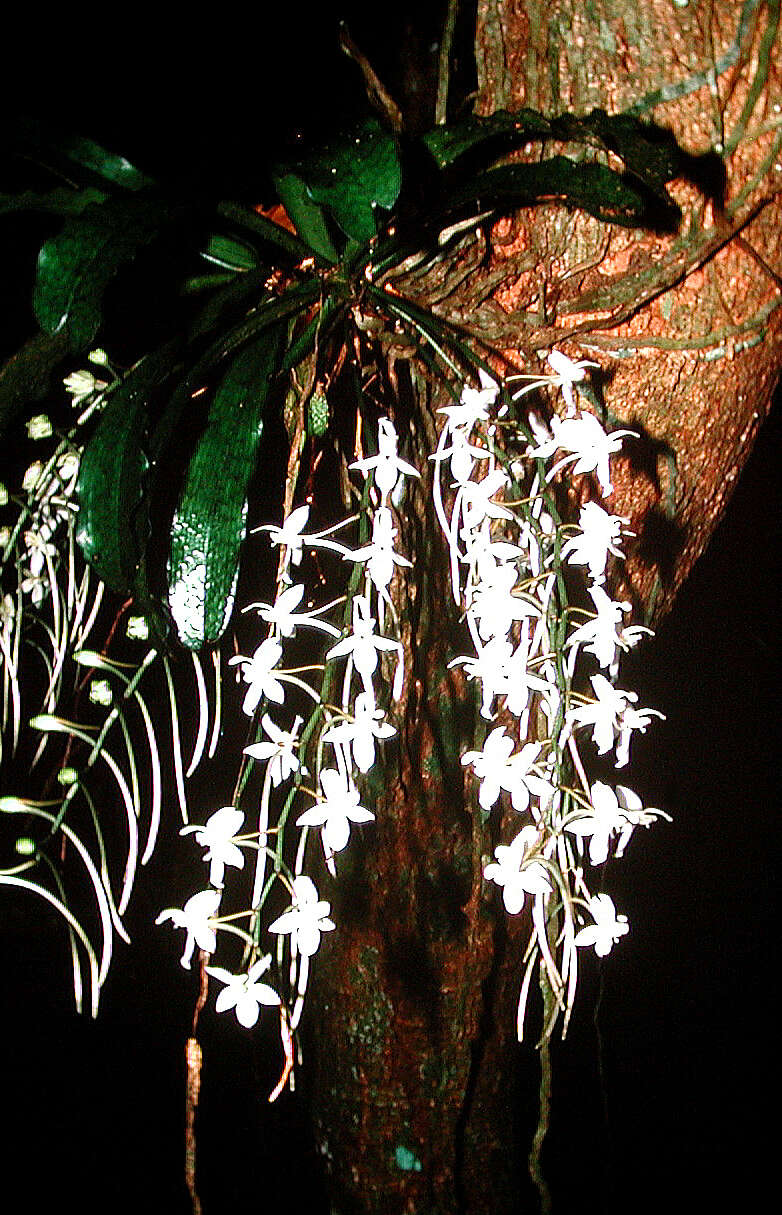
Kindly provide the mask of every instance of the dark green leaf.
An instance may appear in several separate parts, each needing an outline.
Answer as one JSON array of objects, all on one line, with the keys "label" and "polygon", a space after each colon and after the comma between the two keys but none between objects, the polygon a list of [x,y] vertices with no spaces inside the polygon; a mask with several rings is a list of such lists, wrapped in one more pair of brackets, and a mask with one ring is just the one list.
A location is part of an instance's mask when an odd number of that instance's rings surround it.
[{"label": "dark green leaf", "polygon": [[680,213],[673,203],[645,190],[642,185],[600,164],[575,162],[563,156],[556,156],[538,163],[509,165],[488,171],[450,194],[449,204],[452,210],[458,210],[468,204],[482,209],[496,204],[533,205],[545,202],[556,202],[581,208],[603,221],[628,226],[645,225],[670,231]]},{"label": "dark green leaf", "polygon": [[279,198],[293,223],[299,236],[318,255],[334,265],[338,260],[338,254],[330,235],[322,209],[313,199],[303,179],[292,172],[285,171],[274,174],[274,182]]},{"label": "dark green leaf", "polygon": [[86,349],[100,328],[102,298],[107,285],[123,264],[133,259],[140,247],[150,242],[176,214],[170,205],[141,197],[108,199],[102,204],[89,206],[81,215],[68,220],[59,234],[44,244],[39,255],[33,302],[37,320],[45,333],[54,334],[67,327],[72,352]]},{"label": "dark green leaf", "polygon": [[423,135],[420,139],[434,158],[439,168],[446,168],[467,153],[473,151],[483,145],[512,142],[517,144],[528,140],[551,137],[551,122],[534,110],[522,109],[514,112],[500,110],[486,118],[471,116],[456,124],[438,126]]},{"label": "dark green leaf", "polygon": [[103,202],[106,197],[105,193],[95,189],[74,190],[68,187],[59,187],[47,192],[24,191],[18,194],[0,194],[0,214],[4,214],[25,211],[65,215],[81,214],[89,205]]},{"label": "dark green leaf", "polygon": [[209,335],[238,323],[245,317],[249,309],[257,306],[269,295],[265,285],[268,275],[268,268],[257,271],[250,271],[241,275],[231,274],[223,281],[217,274],[209,276],[217,289],[204,304],[189,327],[188,336],[192,340]]},{"label": "dark green leaf", "polygon": [[55,170],[59,176],[65,176],[79,184],[92,185],[104,181],[131,191],[139,191],[154,184],[151,178],[142,173],[123,157],[110,152],[90,139],[54,130],[36,119],[24,118],[10,121],[2,132],[4,145],[11,151]]},{"label": "dark green leaf", "polygon": [[266,216],[238,203],[226,201],[221,201],[217,208],[218,214],[245,229],[251,234],[295,262],[299,262],[312,252],[295,234]]},{"label": "dark green leaf", "polygon": [[[285,319],[299,312],[304,312],[317,300],[321,290],[321,284],[313,278],[289,288],[280,296],[266,296],[255,310],[228,330],[220,325],[221,332],[196,362],[192,363],[187,373],[177,386],[152,434],[149,451],[151,462],[156,463],[162,459],[169,446],[175,439],[183,414],[189,407],[194,393],[203,387],[206,380],[234,354]],[[239,280],[237,287],[244,286],[254,275],[250,272]],[[203,337],[203,327],[196,331]]]},{"label": "dark green leaf", "polygon": [[583,118],[572,118],[570,114],[563,114],[554,122],[562,137],[588,142],[590,136],[621,157],[627,169],[642,181],[649,190],[661,193],[666,182],[679,175],[686,158],[671,132],[626,114],[607,114],[605,109],[594,109]]},{"label": "dark green leaf", "polygon": [[190,461],[181,498],[174,517],[168,573],[170,609],[181,643],[192,650],[217,641],[230,619],[246,525],[248,485],[256,464],[263,427],[263,412],[279,363],[286,325],[276,325],[236,356],[218,388],[209,413],[206,429]]},{"label": "dark green leaf", "polygon": [[131,589],[145,538],[145,529],[140,514],[149,464],[144,442],[147,428],[149,399],[152,391],[171,369],[171,352],[168,348],[142,361],[113,392],[82,458],[77,488],[79,511],[76,538],[88,562],[111,589],[124,594]]},{"label": "dark green leaf", "polygon": [[376,120],[370,119],[354,134],[340,136],[294,164],[279,168],[276,182],[281,199],[301,235],[315,248],[316,244],[310,235],[305,235],[305,226],[318,226],[327,233],[320,208],[325,208],[348,237],[363,244],[377,233],[376,208],[390,210],[398,199],[401,187],[401,166],[395,137],[383,129]]},{"label": "dark green leaf", "polygon": [[231,237],[221,234],[214,234],[209,238],[207,246],[202,255],[206,260],[230,270],[245,271],[256,268],[258,264],[258,258],[255,250],[243,242]]},{"label": "dark green leaf", "polygon": [[344,137],[326,146],[316,155],[309,158],[299,170],[316,202],[328,208],[346,235],[361,243],[370,239],[377,233],[376,208],[391,209],[397,201],[401,188],[401,167],[395,137],[372,118],[354,135]]},{"label": "dark green leaf", "polygon": [[153,180],[133,166],[125,157],[112,153],[93,141],[80,136],[71,136],[60,140],[57,145],[72,162],[92,171],[105,180],[133,191],[144,189],[154,184]]}]

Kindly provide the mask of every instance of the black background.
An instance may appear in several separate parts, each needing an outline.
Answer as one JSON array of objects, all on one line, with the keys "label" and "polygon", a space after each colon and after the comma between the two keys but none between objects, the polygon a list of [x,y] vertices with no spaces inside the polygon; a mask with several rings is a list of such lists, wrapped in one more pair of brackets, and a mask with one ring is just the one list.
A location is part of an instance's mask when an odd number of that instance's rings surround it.
[{"label": "black background", "polygon": [[[675,820],[636,834],[623,861],[613,866],[607,883],[633,926],[602,968],[601,1054],[591,1014],[601,985],[596,965],[586,964],[571,1033],[555,1050],[554,1114],[545,1158],[558,1212],[725,1210],[753,1208],[774,1176],[777,1116],[768,1112],[776,1092],[780,645],[779,639],[781,410],[776,404],[715,537],[654,640],[633,655],[623,679],[668,718],[636,741],[628,781],[648,803],[669,811]],[[160,29],[160,14],[127,9],[108,30],[105,13],[41,32],[31,28],[6,93],[16,109],[57,120],[122,152],[141,167],[194,190],[218,181],[223,194],[258,199],[268,188],[265,165],[304,136],[367,111],[358,72],[337,50],[335,16],[342,16],[391,88],[402,91],[401,47],[413,48],[420,71],[408,74],[406,89],[432,72],[439,6],[397,4],[392,8],[322,4],[316,17],[231,6]],[[0,1143],[3,1185],[21,1184],[32,1212],[78,1204],[83,1211],[187,1211],[182,1175],[184,1044],[192,1014],[193,978],[177,966],[179,934],[152,926],[159,907],[169,902],[164,859],[152,863],[128,919],[135,944],[120,950],[106,985],[97,1024],[72,1013],[64,932],[36,905],[12,900],[1,914],[0,1069],[6,1124]],[[275,1038],[249,1033],[206,1009],[200,1025],[205,1059],[199,1134],[200,1189],[206,1215],[238,1210],[327,1212],[302,1100],[286,1095],[270,1110],[265,1100],[279,1062]],[[35,258],[21,251],[7,283],[10,334],[32,326],[22,290]]]}]

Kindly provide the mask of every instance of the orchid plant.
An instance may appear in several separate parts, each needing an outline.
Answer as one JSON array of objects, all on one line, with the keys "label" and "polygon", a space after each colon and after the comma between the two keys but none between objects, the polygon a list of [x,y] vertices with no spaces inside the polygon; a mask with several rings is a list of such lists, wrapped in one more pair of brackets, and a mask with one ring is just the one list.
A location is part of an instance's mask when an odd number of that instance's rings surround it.
[{"label": "orchid plant", "polygon": [[[139,866],[153,856],[164,813],[162,750],[147,687],[158,670],[170,719],[171,775],[187,847],[199,847],[204,865],[182,905],[162,909],[156,921],[184,934],[180,964],[221,985],[214,1006],[250,1029],[265,1015],[278,1017],[285,1064],[272,1098],[294,1081],[295,1048],[315,955],[340,927],[334,894],[356,848],[373,839],[373,780],[396,745],[406,681],[404,591],[417,578],[416,553],[402,551],[411,485],[440,527],[455,616],[463,621],[463,644],[448,663],[474,694],[479,731],[459,755],[468,797],[494,844],[481,863],[483,880],[513,918],[529,913],[530,941],[519,963],[518,1036],[524,1037],[533,974],[544,987],[542,1044],[573,1013],[580,950],[605,956],[629,929],[600,883],[607,856],[621,856],[635,829],[665,816],[626,787],[589,779],[589,748],[626,768],[633,737],[660,715],[618,684],[622,655],[649,633],[611,593],[630,521],[610,511],[611,467],[631,429],[606,430],[585,393],[594,364],[551,349],[547,371],[503,378],[463,333],[405,293],[408,274],[439,274],[443,260],[492,213],[555,193],[606,221],[642,224],[650,201],[671,203],[657,177],[636,187],[607,166],[559,161],[489,167],[474,180],[474,159],[494,165],[497,144],[563,137],[622,156],[624,126],[608,134],[588,118],[560,123],[527,110],[429,131],[419,147],[446,182],[425,225],[402,187],[402,159],[394,136],[372,121],[354,137],[274,173],[280,206],[264,213],[221,202],[195,274],[182,287],[194,304],[182,331],[123,371],[93,346],[106,280],[147,243],[171,236],[187,204],[162,198],[129,163],[78,141],[66,154],[75,194],[48,200],[68,218],[40,252],[34,302],[44,345],[66,342],[70,370],[63,383],[77,416],[63,428],[36,411],[27,421],[27,437],[45,452],[10,490],[0,487],[3,593],[0,603],[1,747],[13,758],[25,726],[32,730],[31,770],[64,739],[41,800],[5,795],[0,811],[13,824],[12,859],[0,868],[0,884],[36,893],[59,911],[69,931],[77,1007],[82,1005],[86,956],[93,1014],[126,913]],[[392,356],[396,351],[448,401],[425,426],[428,459],[410,460],[390,402],[398,382]],[[249,730],[234,785],[191,822],[188,783],[221,744],[224,701]],[[289,450],[280,516],[247,532],[254,482],[269,420],[281,414]],[[90,782],[95,768],[105,770],[121,803],[127,854],[118,874]],[[346,518],[327,518],[310,484],[329,444],[337,454]],[[61,858],[77,858],[96,910],[84,927]],[[171,502],[166,470],[183,462],[177,446],[186,414],[196,430]],[[182,697],[198,706],[189,759],[178,707]],[[247,550],[260,553],[261,589],[248,588]],[[564,406],[541,420],[540,392],[561,392]],[[230,629],[243,616],[252,626],[244,654]],[[573,476],[583,479],[577,523],[568,487]],[[330,417],[347,380],[353,404]],[[125,638],[132,659],[113,657],[116,633]]]}]

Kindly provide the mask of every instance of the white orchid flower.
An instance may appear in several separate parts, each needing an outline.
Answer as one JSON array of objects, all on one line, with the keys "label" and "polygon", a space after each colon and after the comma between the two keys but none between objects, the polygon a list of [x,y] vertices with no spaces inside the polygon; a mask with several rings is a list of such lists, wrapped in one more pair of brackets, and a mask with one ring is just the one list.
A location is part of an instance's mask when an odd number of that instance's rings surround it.
[{"label": "white orchid flower", "polygon": [[351,822],[361,823],[374,820],[375,815],[359,804],[359,794],[349,777],[337,769],[323,769],[319,776],[324,797],[297,818],[297,826],[322,826],[322,840],[327,854],[339,852],[345,848],[349,840]]},{"label": "white orchid flower", "polygon": [[295,611],[304,595],[305,588],[303,583],[288,587],[278,595],[274,604],[258,603],[249,604],[243,611],[257,610],[262,619],[273,626],[282,637],[288,638],[293,636],[298,626],[310,627],[336,637],[340,636],[339,630],[331,624],[316,618],[318,609],[309,612],[299,613]]},{"label": "white orchid flower", "polygon": [[370,544],[352,552],[345,552],[345,558],[357,563],[366,562],[370,579],[380,595],[387,596],[387,589],[391,581],[394,565],[412,567],[412,561],[394,552],[393,544],[397,531],[393,526],[393,516],[387,507],[381,506],[374,512],[372,540]]},{"label": "white orchid flower", "polygon": [[489,578],[480,582],[474,589],[468,610],[477,623],[480,637],[486,641],[493,637],[506,637],[515,622],[533,616],[540,616],[540,608],[525,599],[511,594],[518,578],[518,572],[514,565],[498,565],[489,573]]},{"label": "white orchid flower", "polygon": [[271,965],[271,955],[267,954],[263,958],[252,964],[246,974],[236,975],[221,967],[206,966],[206,973],[225,984],[215,1003],[216,1012],[221,1012],[234,1007],[239,1024],[247,1028],[252,1028],[257,1022],[261,1006],[275,1006],[280,1004],[280,996],[268,985],[258,981]]},{"label": "white orchid flower", "polygon": [[507,688],[506,675],[506,667],[512,656],[513,648],[510,642],[504,637],[494,636],[483,646],[479,647],[476,655],[458,656],[449,662],[448,667],[463,666],[468,679],[480,679],[482,687],[482,697],[481,716],[488,720],[492,718],[492,705],[495,697],[506,692]]},{"label": "white orchid flower", "polygon": [[505,702],[508,709],[514,716],[521,717],[527,709],[533,691],[537,691],[548,697],[552,691],[552,685],[546,680],[530,672],[528,665],[530,658],[529,617],[523,619],[519,643],[507,659],[503,667]]},{"label": "white orchid flower", "polygon": [[253,715],[263,696],[275,703],[282,704],[284,700],[284,690],[281,682],[272,673],[282,655],[282,645],[276,638],[267,638],[255,651],[252,658],[237,656],[229,659],[229,665],[241,663],[243,680],[249,684],[243,703],[243,712],[249,716]]},{"label": "white orchid flower", "polygon": [[318,951],[322,932],[334,930],[335,925],[329,917],[330,902],[319,900],[317,890],[312,880],[305,875],[300,875],[293,880],[293,902],[291,908],[275,920],[269,927],[269,931],[284,934],[290,934],[295,947],[302,956],[310,957]]},{"label": "white orchid flower", "polygon": [[565,829],[580,838],[589,838],[589,861],[594,865],[603,864],[607,858],[611,836],[620,834],[629,824],[614,788],[596,780],[591,787],[591,806],[589,810],[578,809],[577,816],[566,824]]},{"label": "white orchid flower", "polygon": [[569,718],[578,725],[591,725],[593,729],[592,738],[600,754],[605,754],[613,747],[615,739],[619,733],[621,719],[630,702],[637,700],[637,694],[616,689],[604,676],[598,674],[590,678],[596,699],[569,711]]},{"label": "white orchid flower", "polygon": [[502,469],[496,468],[478,482],[469,482],[460,488],[460,505],[463,528],[470,530],[478,528],[484,519],[513,519],[513,513],[503,506],[492,501],[493,496],[510,483],[510,478]]},{"label": "white orchid flower", "polygon": [[616,748],[616,768],[625,767],[629,761],[629,747],[633,731],[644,733],[654,716],[664,721],[665,715],[657,710],[646,708],[635,708],[631,705],[626,705],[619,724],[619,737]]},{"label": "white orchid flower", "polygon": [[514,395],[514,400],[544,385],[549,385],[562,390],[563,396],[570,411],[575,408],[572,386],[583,381],[586,377],[588,367],[600,367],[596,362],[585,360],[575,362],[559,350],[553,349],[546,360],[553,373],[549,375],[519,375],[508,378],[514,380],[530,380],[529,384]]},{"label": "white orchid flower", "polygon": [[579,526],[580,531],[563,545],[560,556],[570,564],[588,566],[591,578],[597,583],[604,583],[607,560],[609,553],[620,559],[625,556],[619,545],[622,536],[630,536],[634,534],[622,526],[630,521],[626,518],[610,514],[597,503],[588,502],[580,509]]},{"label": "white orchid flower", "polygon": [[182,968],[189,968],[196,945],[207,953],[213,953],[216,947],[216,933],[212,921],[220,905],[221,892],[215,888],[199,892],[188,899],[183,909],[175,908],[166,909],[159,914],[155,922],[158,925],[168,920],[172,921],[175,927],[183,928],[187,931],[185,946],[180,962]]},{"label": "white orchid flower", "polygon": [[538,861],[526,858],[538,840],[538,830],[530,825],[523,828],[509,845],[500,845],[495,848],[495,860],[484,867],[484,877],[502,887],[504,906],[510,915],[520,914],[527,894],[540,895],[551,892],[551,886],[544,866]]},{"label": "white orchid flower", "polygon": [[509,761],[514,745],[514,740],[506,734],[503,727],[496,727],[486,738],[481,751],[468,751],[461,756],[462,765],[471,764],[476,776],[481,782],[479,793],[479,803],[484,810],[491,810],[499,797],[501,789],[507,787]]},{"label": "white orchid flower", "polygon": [[574,941],[577,946],[594,946],[597,956],[604,957],[609,953],[613,945],[623,935],[630,931],[626,915],[617,915],[613,901],[609,895],[602,893],[589,898],[589,911],[595,922],[581,929],[576,933]]},{"label": "white orchid flower", "polygon": [[625,819],[625,823],[621,830],[614,855],[617,859],[621,857],[636,827],[642,826],[647,828],[659,818],[663,818],[670,822],[672,817],[660,809],[650,807],[645,809],[639,796],[629,788],[619,785],[616,788],[617,797]]},{"label": "white orchid flower", "polygon": [[197,843],[207,849],[204,859],[210,862],[209,884],[218,889],[222,889],[224,882],[224,871],[226,864],[243,869],[245,857],[235,842],[235,838],[244,823],[244,813],[232,806],[226,806],[214,812],[203,826],[189,825],[180,830],[180,835],[195,833]]},{"label": "white orchid flower", "polygon": [[[614,602],[600,585],[596,584],[588,588],[596,610],[596,615],[574,630],[569,636],[566,645],[581,645],[585,651],[593,654],[602,668],[609,669],[613,668],[616,662],[618,649],[627,649],[628,645],[621,628],[622,616],[631,610],[631,604],[626,601]],[[633,639],[640,639],[637,628]]]},{"label": "white orchid flower", "polygon": [[[450,469],[454,482],[458,485],[465,485],[469,480],[475,463],[480,460],[491,459],[491,452],[487,449],[470,443],[467,437],[467,430],[455,429],[449,432],[444,431],[442,439],[437,451],[428,458],[438,464],[446,460],[450,460]],[[447,447],[443,445],[446,433],[450,435],[451,445]]]},{"label": "white orchid flower", "polygon": [[102,391],[108,386],[106,382],[95,377],[90,371],[82,370],[72,373],[62,381],[66,391],[72,398],[72,407],[77,408],[92,394]]},{"label": "white orchid flower", "polygon": [[529,742],[522,746],[521,750],[510,758],[502,785],[511,795],[511,804],[516,811],[522,813],[529,807],[530,796],[535,796],[545,803],[553,797],[556,788],[550,782],[539,774],[536,764],[542,745],[538,742]]},{"label": "white orchid flower", "polygon": [[617,430],[607,434],[596,417],[587,411],[582,410],[580,418],[568,418],[564,419],[554,416],[551,422],[553,437],[529,451],[530,457],[546,459],[560,449],[569,453],[555,464],[548,473],[547,480],[551,479],[566,465],[573,462],[573,473],[578,474],[594,472],[602,488],[603,498],[614,492],[610,477],[609,457],[620,450],[622,438],[627,436],[638,437],[638,432],[626,429]]},{"label": "white orchid flower", "polygon": [[462,428],[467,431],[477,422],[490,420],[488,410],[495,402],[500,389],[498,383],[482,369],[478,370],[480,387],[476,389],[466,384],[462,388],[459,404],[440,408],[438,412],[445,414],[451,428]]},{"label": "white orchid flower", "polygon": [[356,595],[353,600],[352,615],[352,633],[327,652],[325,660],[351,655],[356,668],[364,684],[364,691],[373,696],[372,677],[378,665],[379,652],[395,651],[398,657],[397,670],[394,686],[394,698],[398,698],[401,691],[399,687],[399,673],[403,656],[402,645],[397,640],[377,635],[374,631],[376,621],[371,615],[371,610],[368,598],[362,595]]},{"label": "white orchid flower", "polygon": [[356,697],[354,708],[354,720],[342,721],[326,730],[321,737],[324,742],[330,742],[335,745],[350,746],[355,764],[362,773],[368,772],[375,762],[375,740],[393,737],[396,733],[395,728],[383,720],[384,716],[382,709],[376,708],[373,698],[363,690]]},{"label": "white orchid flower", "polygon": [[380,418],[378,424],[378,455],[358,460],[351,464],[349,468],[361,471],[366,475],[373,470],[375,482],[383,501],[392,493],[400,477],[409,476],[420,477],[418,470],[397,455],[398,437],[393,424],[387,418]]},{"label": "white orchid flower", "polygon": [[304,719],[299,715],[296,716],[292,730],[288,731],[281,730],[266,713],[261,720],[261,725],[271,742],[260,741],[244,748],[244,753],[259,761],[270,761],[268,769],[272,784],[277,787],[300,767],[300,762],[294,751],[298,738],[298,731]]},{"label": "white orchid flower", "polygon": [[283,581],[290,582],[288,570],[290,565],[300,565],[305,543],[310,547],[326,548],[339,553],[344,556],[348,555],[348,549],[339,543],[323,538],[325,533],[304,534],[303,530],[309,519],[310,507],[307,503],[291,511],[280,527],[266,523],[252,530],[256,532],[269,531],[272,545],[282,547],[285,551],[281,574]]}]

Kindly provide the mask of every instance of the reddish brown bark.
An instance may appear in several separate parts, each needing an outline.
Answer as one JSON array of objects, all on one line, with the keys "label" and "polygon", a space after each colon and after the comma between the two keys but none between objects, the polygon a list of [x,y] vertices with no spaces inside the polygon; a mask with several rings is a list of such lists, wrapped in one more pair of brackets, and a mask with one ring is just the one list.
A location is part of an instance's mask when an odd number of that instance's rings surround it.
[{"label": "reddish brown bark", "polygon": [[[725,198],[709,200],[693,181],[676,181],[671,188],[685,215],[678,233],[662,235],[613,227],[553,203],[498,221],[489,233],[467,239],[459,251],[458,285],[423,286],[421,297],[447,319],[466,320],[511,363],[530,371],[552,346],[599,362],[608,416],[640,431],[641,437],[616,464],[613,510],[630,517],[638,539],[625,571],[639,613],[659,619],[707,542],[723,510],[769,404],[780,364],[782,262],[779,185],[782,176],[780,66],[776,43],[777,4],[741,5],[723,0],[681,8],[665,0],[630,5],[614,0],[478,0],[479,114],[526,104],[547,112],[628,109],[671,130],[682,147],[698,158],[722,145],[726,175]],[[400,768],[377,793],[378,832],[370,851],[342,880],[341,928],[319,958],[312,1011],[316,1133],[340,1215],[368,1212],[518,1212],[523,1164],[513,1123],[508,1062],[513,1056],[523,923],[507,929],[481,885],[481,856],[492,848],[465,799],[458,755],[473,723],[473,704],[447,664],[458,632],[449,610],[447,576],[433,516],[422,495],[410,506],[405,541],[416,562],[417,580],[402,606],[413,672],[399,716]],[[433,405],[421,393],[413,439],[420,466],[433,448]]]}]

